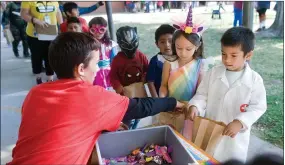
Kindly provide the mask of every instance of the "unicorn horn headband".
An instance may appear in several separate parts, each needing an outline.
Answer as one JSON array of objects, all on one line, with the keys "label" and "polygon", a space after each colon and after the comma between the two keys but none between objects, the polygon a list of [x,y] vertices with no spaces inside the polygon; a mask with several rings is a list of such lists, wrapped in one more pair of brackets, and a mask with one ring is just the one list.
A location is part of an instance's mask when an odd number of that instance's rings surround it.
[{"label": "unicorn horn headband", "polygon": [[189,8],[189,9],[187,17],[185,25],[184,23],[183,23],[179,25],[175,24],[173,26],[177,29],[179,29],[185,32],[186,33],[190,34],[191,33],[195,33],[199,35],[200,37],[200,34],[198,33],[202,32],[203,28],[204,30],[203,26],[197,25],[193,25],[192,17],[193,19],[192,12],[192,4]]}]

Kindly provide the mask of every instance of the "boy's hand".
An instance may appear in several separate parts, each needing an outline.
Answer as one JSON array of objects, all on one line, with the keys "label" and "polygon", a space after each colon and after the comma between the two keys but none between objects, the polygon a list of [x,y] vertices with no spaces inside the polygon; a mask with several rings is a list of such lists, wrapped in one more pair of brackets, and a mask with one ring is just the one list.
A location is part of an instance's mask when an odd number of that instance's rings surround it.
[{"label": "boy's hand", "polygon": [[242,123],[238,120],[235,120],[233,121],[227,125],[223,133],[223,135],[232,137],[233,139],[237,134],[243,127]]},{"label": "boy's hand", "polygon": [[192,105],[192,106],[189,107],[188,112],[186,116],[186,119],[190,119],[190,120],[194,121],[194,119],[197,115],[198,117],[198,112],[199,112],[197,108],[197,107]]},{"label": "boy's hand", "polygon": [[103,6],[104,4],[104,2],[102,1],[97,2],[99,3],[99,6]]},{"label": "boy's hand", "polygon": [[123,86],[120,85],[116,90],[115,88],[116,93],[122,95],[124,95],[124,90]]},{"label": "boy's hand", "polygon": [[129,129],[127,125],[121,122],[121,123],[118,129],[117,130],[117,131],[121,131],[128,130]]},{"label": "boy's hand", "polygon": [[185,106],[185,104],[179,101],[178,100],[176,106],[175,111],[177,111],[182,112]]}]

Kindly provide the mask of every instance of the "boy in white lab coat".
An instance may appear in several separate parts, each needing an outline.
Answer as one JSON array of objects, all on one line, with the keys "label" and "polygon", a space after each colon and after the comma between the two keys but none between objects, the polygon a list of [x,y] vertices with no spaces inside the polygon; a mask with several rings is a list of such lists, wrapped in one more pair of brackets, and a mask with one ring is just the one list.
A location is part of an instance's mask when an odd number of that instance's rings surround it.
[{"label": "boy in white lab coat", "polygon": [[187,118],[193,120],[196,115],[204,116],[213,120],[224,122],[227,126],[224,131],[222,140],[217,146],[213,156],[219,161],[222,162],[232,159],[237,159],[244,162],[246,161],[251,129],[252,124],[258,120],[265,112],[267,108],[266,93],[262,77],[256,72],[252,70],[246,61],[250,60],[253,54],[255,39],[254,33],[250,29],[243,27],[233,27],[225,32],[221,39],[221,48],[223,65],[214,67],[206,73],[201,82],[194,97],[189,101],[189,112]]}]

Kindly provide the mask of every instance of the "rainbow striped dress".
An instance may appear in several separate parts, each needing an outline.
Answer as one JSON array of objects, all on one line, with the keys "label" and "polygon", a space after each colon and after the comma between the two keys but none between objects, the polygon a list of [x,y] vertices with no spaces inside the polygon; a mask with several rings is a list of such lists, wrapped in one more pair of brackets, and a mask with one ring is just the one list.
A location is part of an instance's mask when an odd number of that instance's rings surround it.
[{"label": "rainbow striped dress", "polygon": [[178,61],[172,62],[171,63],[171,70],[169,78],[168,83],[169,96],[175,98],[180,101],[186,101],[188,102],[193,97],[196,92],[197,87],[198,83],[199,74],[200,74],[202,67],[202,59],[196,59],[198,60],[193,60],[182,67],[178,68]]},{"label": "rainbow striped dress", "polygon": [[[203,69],[202,70],[203,64],[203,59],[195,59],[188,63],[182,67],[178,67],[178,61],[170,62],[171,66],[171,71],[169,76],[168,85],[169,96],[175,98],[180,101],[185,102],[189,102],[194,95],[198,86],[198,82],[199,76]],[[181,113],[173,112],[163,112],[158,115],[158,122],[163,125],[168,124],[172,125],[178,132],[181,132],[184,126],[185,114]]]}]

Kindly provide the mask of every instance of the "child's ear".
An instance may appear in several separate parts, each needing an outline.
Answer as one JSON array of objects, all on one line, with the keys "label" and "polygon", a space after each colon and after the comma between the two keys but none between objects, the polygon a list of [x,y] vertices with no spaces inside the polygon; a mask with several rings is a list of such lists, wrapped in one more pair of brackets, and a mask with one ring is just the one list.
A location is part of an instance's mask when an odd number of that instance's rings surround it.
[{"label": "child's ear", "polygon": [[245,57],[247,59],[245,60],[250,60],[251,59],[253,55],[253,51],[251,51],[247,53]]}]

